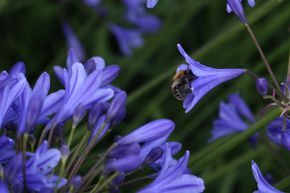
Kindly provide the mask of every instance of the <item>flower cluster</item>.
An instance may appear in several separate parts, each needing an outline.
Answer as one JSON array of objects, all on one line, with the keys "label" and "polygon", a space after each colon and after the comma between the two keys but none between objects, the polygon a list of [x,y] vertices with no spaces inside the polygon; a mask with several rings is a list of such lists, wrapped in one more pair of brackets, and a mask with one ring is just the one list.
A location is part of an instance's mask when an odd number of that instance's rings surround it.
[{"label": "flower cluster", "polygon": [[[228,96],[229,100],[229,103],[220,102],[219,114],[219,118],[214,121],[213,124],[213,128],[211,132],[212,138],[211,136],[210,141],[212,141],[225,136],[245,131],[249,126],[248,122],[249,123],[253,124],[256,120],[252,112],[251,112],[249,108],[243,100],[239,95],[240,94],[232,94]],[[252,138],[253,143],[255,140],[255,134]]]},{"label": "flower cluster", "polygon": [[[55,65],[54,70],[64,89],[49,94],[50,78],[47,73],[43,73],[37,80],[32,89],[25,78],[25,65],[21,62],[16,63],[9,72],[1,72],[1,109],[0,114],[3,133],[0,139],[0,150],[1,154],[0,163],[0,192],[63,192],[72,191],[83,192],[93,185],[92,191],[101,191],[106,188],[117,189],[125,180],[125,176],[146,166],[151,167],[155,172],[150,177],[156,179],[149,185],[138,192],[150,192],[152,188],[161,192],[172,191],[203,192],[204,184],[202,179],[190,174],[187,166],[189,151],[180,160],[175,160],[172,156],[181,150],[181,144],[177,142],[167,142],[168,138],[174,129],[175,125],[171,120],[161,119],[150,122],[122,137],[118,136],[113,144],[103,153],[99,155],[99,160],[91,168],[86,175],[80,176],[79,172],[88,155],[94,148],[113,128],[118,126],[125,116],[127,95],[125,92],[110,84],[118,75],[119,69],[117,65],[105,65],[105,61],[100,57],[93,57],[84,63],[80,63],[76,53],[71,49],[68,53],[66,69]],[[112,180],[107,183],[100,180],[98,184],[93,181],[101,176],[110,177],[112,174]],[[80,132],[84,134],[82,140],[75,145],[75,132]],[[87,129],[78,128],[87,116]],[[70,133],[68,138],[63,134],[68,128]],[[43,128],[37,145],[39,128]],[[173,180],[175,182],[169,186],[167,182]],[[74,151],[70,151],[73,147]]]},{"label": "flower cluster", "polygon": [[[124,55],[129,56],[131,55],[134,48],[139,48],[144,44],[143,35],[155,33],[159,30],[161,26],[161,22],[159,18],[151,14],[147,13],[143,0],[121,0],[125,10],[121,17],[123,22],[118,22],[114,20],[110,20],[106,25],[108,29],[114,36],[118,44],[120,50]],[[80,58],[80,59],[84,59],[85,53],[83,47],[75,34],[70,26],[66,23],[63,23],[63,30],[69,46],[75,49]],[[98,10],[99,12],[102,10],[106,10],[106,17],[110,17],[110,9],[103,7],[101,1],[86,0],[85,3],[92,8]],[[147,7],[153,8],[157,4],[157,0],[151,0],[147,2]],[[129,25],[131,27],[125,27]],[[125,25],[122,24],[125,23]]]}]

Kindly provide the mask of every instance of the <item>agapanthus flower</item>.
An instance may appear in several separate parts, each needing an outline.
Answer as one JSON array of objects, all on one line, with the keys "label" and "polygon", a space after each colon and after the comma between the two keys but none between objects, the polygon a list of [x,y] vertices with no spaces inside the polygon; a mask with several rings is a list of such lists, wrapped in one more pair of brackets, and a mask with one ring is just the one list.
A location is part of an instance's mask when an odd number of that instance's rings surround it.
[{"label": "agapanthus flower", "polygon": [[[56,148],[49,149],[46,141],[41,145],[39,146],[35,153],[27,153],[29,158],[25,161],[26,175],[26,183],[28,191],[40,192],[44,192],[41,190],[48,189],[53,190],[55,187],[60,188],[66,183],[66,179],[59,179],[59,177],[53,174],[53,170],[57,165],[60,160],[60,154],[59,150],[55,149]],[[12,190],[15,192],[22,192],[23,188],[22,157],[23,158],[21,154],[15,154],[4,166],[4,177],[6,184],[11,186]],[[56,187],[56,183],[58,186]]]},{"label": "agapanthus flower", "polygon": [[[133,170],[141,166],[144,162],[146,158],[150,153],[153,149],[157,147],[161,147],[166,141],[168,137],[174,128],[174,124],[171,120],[163,119],[159,119],[161,120],[156,120],[144,125],[125,136],[118,139],[116,142],[118,145],[109,155],[111,159],[107,164],[107,170],[111,171],[115,170],[125,172]],[[155,151],[155,155],[149,155],[153,157],[158,153],[161,157],[160,152]]]},{"label": "agapanthus flower", "polygon": [[159,0],[147,0],[147,8],[151,8],[155,7]]},{"label": "agapanthus flower", "polygon": [[245,102],[239,95],[240,94],[233,94],[229,95],[229,101],[228,103],[222,102],[220,104],[219,114],[219,118],[214,121],[213,124],[213,128],[211,132],[212,138],[211,136],[210,141],[212,141],[225,136],[245,131],[249,126],[250,123],[254,123],[255,121],[255,117]]},{"label": "agapanthus flower", "polygon": [[[242,23],[247,23],[247,19],[245,15],[244,10],[242,3],[242,0],[227,0],[227,12],[230,13],[233,11],[235,14],[239,19]],[[256,6],[255,5],[255,1],[253,0],[248,0],[248,3],[250,7]]]},{"label": "agapanthus flower", "polygon": [[83,46],[73,30],[70,25],[66,22],[65,21],[62,25],[63,32],[67,41],[68,45],[69,48],[73,48],[74,49],[77,56],[80,61],[83,61],[85,57],[85,52]]},{"label": "agapanthus flower", "polygon": [[9,82],[5,84],[6,85],[1,88],[0,89],[0,128],[1,130],[2,126],[10,120],[12,119],[11,116],[13,117],[8,111],[12,105],[21,94],[23,91],[25,87],[26,83],[26,79],[22,73],[21,73],[17,75],[15,79],[9,79]]},{"label": "agapanthus flower", "polygon": [[257,183],[258,189],[258,190],[253,193],[283,193],[283,192],[278,190],[274,187],[265,179],[260,170],[257,164],[253,161],[252,162],[252,169],[253,175]]},{"label": "agapanthus flower", "polygon": [[[120,24],[118,20],[110,20],[108,24],[106,24],[108,29],[113,35],[115,38],[121,53],[127,56],[131,56],[133,48],[139,48],[144,44],[143,35],[147,34],[156,33],[160,28],[162,23],[160,19],[154,15],[148,13],[144,6],[144,0],[121,0],[125,8],[123,13],[120,13],[120,18],[122,18],[123,22],[129,24],[124,26],[124,25]],[[80,60],[84,59],[84,50],[82,45],[72,29],[67,23],[64,23],[62,27],[69,46],[75,49],[77,53]],[[110,14],[110,8],[106,8],[101,5],[101,0],[84,0],[84,3],[89,6],[96,10],[100,15],[105,16]],[[147,5],[152,7],[158,2],[148,1]],[[130,26],[130,28],[126,27],[125,26]]]},{"label": "agapanthus flower", "polygon": [[192,73],[194,77],[194,80],[190,82],[190,87],[191,93],[186,96],[184,101],[183,102],[183,108],[184,106],[186,112],[189,112],[198,102],[205,94],[218,85],[226,81],[230,80],[239,76],[245,72],[245,69],[218,69],[205,66],[191,58],[185,51],[179,43],[177,46],[179,51],[185,59],[187,63],[188,64],[183,64],[178,67],[177,72],[181,70],[191,70]]},{"label": "agapanthus flower", "polygon": [[100,70],[101,69],[95,69],[89,73],[86,71],[85,66],[81,63],[75,61],[76,58],[74,53],[71,50],[68,57],[67,69],[58,67],[55,67],[55,71],[57,75],[60,80],[64,85],[66,90],[65,92],[64,101],[59,112],[57,114],[53,121],[55,125],[64,121],[72,116],[76,108],[80,105],[84,106],[88,106],[98,101],[107,101],[112,98],[114,94],[113,90],[109,88],[105,88],[102,84],[103,82],[104,76],[108,76],[108,74],[104,74],[104,69]]},{"label": "agapanthus flower", "polygon": [[269,125],[267,129],[267,135],[271,141],[279,145],[281,145],[285,148],[290,151],[290,121],[287,117],[284,121],[284,117],[278,117],[280,118],[276,118],[273,122],[272,121]]},{"label": "agapanthus flower", "polygon": [[257,78],[256,81],[256,85],[257,91],[258,91],[260,95],[265,96],[267,94],[268,90],[268,82],[266,78]]},{"label": "agapanthus flower", "polygon": [[0,160],[0,164],[4,164],[12,158],[16,153],[14,150],[15,146],[15,142],[10,138],[4,135],[3,134],[0,138],[0,156],[1,154]]},{"label": "agapanthus flower", "polygon": [[150,184],[144,188],[138,191],[138,193],[150,193],[154,192],[159,193],[177,193],[181,192],[192,193],[198,193],[203,192],[205,188],[204,183],[202,179],[188,173],[187,163],[189,158],[189,152],[187,151],[185,155],[181,158],[174,164],[172,164],[171,154],[171,150],[167,146],[166,150],[164,162],[155,180]]},{"label": "agapanthus flower", "polygon": [[132,53],[132,49],[134,48],[138,48],[142,46],[144,42],[143,38],[139,30],[135,29],[131,29],[125,28],[115,24],[110,24],[109,27],[110,30],[114,35],[118,43],[119,48],[123,54],[127,55],[131,55]]}]

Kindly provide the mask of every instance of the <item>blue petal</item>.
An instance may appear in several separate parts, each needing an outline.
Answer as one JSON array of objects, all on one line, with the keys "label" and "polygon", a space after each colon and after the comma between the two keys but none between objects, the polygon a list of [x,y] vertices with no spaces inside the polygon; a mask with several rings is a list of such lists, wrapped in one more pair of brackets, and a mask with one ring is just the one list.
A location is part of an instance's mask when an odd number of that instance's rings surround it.
[{"label": "blue petal", "polygon": [[10,193],[8,189],[8,185],[6,184],[7,183],[2,180],[0,180],[0,192],[3,193]]},{"label": "blue petal", "polygon": [[155,6],[158,2],[160,0],[147,0],[147,8],[151,8],[155,7]]},{"label": "blue petal", "polygon": [[257,164],[253,161],[252,162],[252,170],[253,174],[258,186],[259,192],[264,193],[284,193],[280,191],[275,188],[269,184],[262,174]]},{"label": "blue petal", "polygon": [[122,138],[118,141],[118,144],[128,144],[138,142],[150,142],[168,135],[173,131],[175,125],[171,120],[163,119],[159,119],[146,124],[139,128],[135,130],[129,134]]},{"label": "blue petal", "polygon": [[[63,31],[66,38],[68,44],[70,48],[73,48],[75,52],[75,54],[79,60],[83,60],[85,58],[85,54],[84,49],[81,43],[72,29],[69,25],[68,23],[63,23]],[[71,60],[72,61],[68,62],[69,66],[74,60]]]},{"label": "blue petal", "polygon": [[255,117],[251,111],[248,106],[242,99],[239,95],[240,94],[231,94],[229,97],[230,102],[232,102],[235,106],[239,113],[246,118],[251,122],[254,123],[256,121]]}]

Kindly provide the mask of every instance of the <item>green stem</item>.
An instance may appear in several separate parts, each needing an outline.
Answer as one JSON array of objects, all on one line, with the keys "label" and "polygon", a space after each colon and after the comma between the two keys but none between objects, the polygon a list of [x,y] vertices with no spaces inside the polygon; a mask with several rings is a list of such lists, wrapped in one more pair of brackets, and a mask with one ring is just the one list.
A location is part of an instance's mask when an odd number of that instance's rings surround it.
[{"label": "green stem", "polygon": [[70,133],[68,141],[68,147],[70,147],[73,137],[76,127],[73,125],[71,130]]},{"label": "green stem", "polygon": [[268,71],[268,72],[270,75],[275,85],[277,90],[280,92],[282,92],[278,82],[275,76],[267,59],[259,43],[256,38],[256,37],[248,23],[245,24],[247,30],[259,53],[263,61],[265,66]]},{"label": "green stem", "polygon": [[119,172],[115,172],[115,173],[111,175],[108,179],[104,181],[105,182],[100,184],[102,185],[95,187],[97,188],[95,188],[89,193],[94,193],[99,191],[101,190],[113,181],[119,174]]},{"label": "green stem", "polygon": [[190,163],[192,171],[196,172],[198,170],[202,169],[205,165],[219,157],[223,156],[223,155],[239,145],[243,142],[247,140],[251,135],[260,130],[270,123],[273,120],[279,116],[281,112],[281,110],[277,108],[276,108],[272,110],[260,120],[258,121],[247,129],[247,130],[242,133],[235,136],[234,136],[226,142],[225,143],[218,146],[209,154],[205,155],[205,157],[199,161],[198,161],[194,159],[190,160]]},{"label": "green stem", "polygon": [[23,192],[26,193],[27,191],[26,170],[26,154],[27,144],[28,138],[28,134],[25,133],[23,136],[23,140],[22,153],[22,165],[23,181]]}]

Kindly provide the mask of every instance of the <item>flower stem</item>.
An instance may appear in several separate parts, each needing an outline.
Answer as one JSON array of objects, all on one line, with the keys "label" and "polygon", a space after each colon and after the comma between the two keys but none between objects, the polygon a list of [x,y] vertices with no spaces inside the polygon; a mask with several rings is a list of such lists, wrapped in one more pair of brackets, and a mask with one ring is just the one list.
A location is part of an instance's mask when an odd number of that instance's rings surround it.
[{"label": "flower stem", "polygon": [[99,191],[101,190],[115,179],[119,174],[119,172],[116,172],[110,176],[104,183],[101,183],[101,185],[97,186],[98,184],[90,191],[90,193],[94,193]]},{"label": "flower stem", "polygon": [[23,192],[26,193],[27,191],[26,176],[26,150],[27,146],[28,134],[24,133],[26,134],[23,134],[23,139],[22,154],[22,167],[23,183]]},{"label": "flower stem", "polygon": [[70,147],[72,140],[75,130],[76,127],[73,125],[71,130],[70,133],[67,145],[69,146],[67,147]]},{"label": "flower stem", "polygon": [[102,156],[95,164],[90,170],[88,174],[85,175],[83,179],[84,183],[84,186],[88,185],[95,177],[100,171],[98,168],[100,168],[100,164],[104,161],[107,156],[112,150],[112,149],[116,147],[118,145],[115,143],[113,143],[106,151]]},{"label": "flower stem", "polygon": [[248,32],[252,39],[252,40],[254,43],[263,61],[263,62],[265,65],[278,91],[281,92],[281,89],[277,80],[275,76],[267,59],[259,43],[258,42],[256,37],[248,23],[245,24],[245,25]]},{"label": "flower stem", "polygon": [[73,164],[78,155],[79,155],[80,151],[84,145],[90,133],[88,130],[85,135],[82,139],[80,143],[77,146],[75,151],[70,159],[70,161],[67,168],[65,172],[65,174],[66,176],[69,170]]}]

